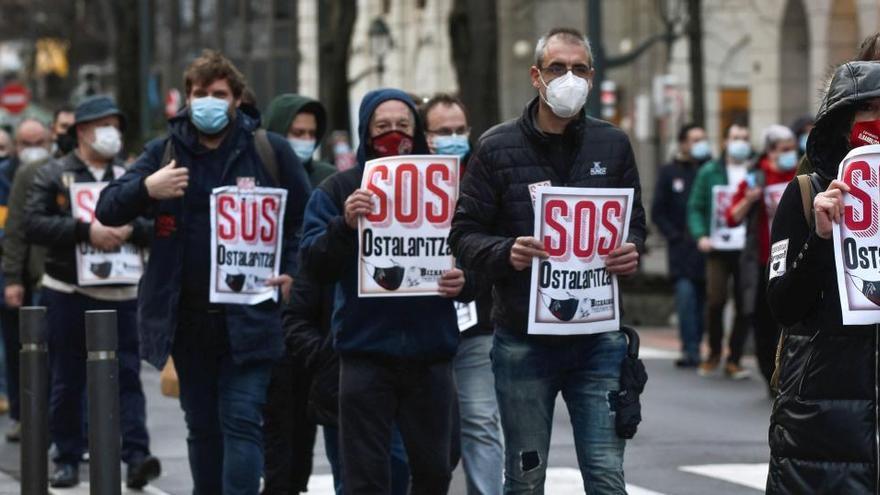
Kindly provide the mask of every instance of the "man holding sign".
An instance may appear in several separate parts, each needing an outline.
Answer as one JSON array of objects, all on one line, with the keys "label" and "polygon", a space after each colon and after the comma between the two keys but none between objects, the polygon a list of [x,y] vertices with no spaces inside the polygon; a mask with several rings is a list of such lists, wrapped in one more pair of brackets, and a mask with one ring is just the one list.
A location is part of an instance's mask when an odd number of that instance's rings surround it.
[{"label": "man holding sign", "polygon": [[69,487],[78,484],[78,466],[86,449],[83,414],[86,380],[85,310],[115,310],[117,314],[122,459],[128,464],[128,487],[140,488],[160,474],[159,460],[150,455],[144,396],[140,380],[140,364],[135,316],[138,281],[143,269],[142,247],[150,243],[151,229],[145,220],[134,217],[128,223],[114,227],[105,226],[95,218],[95,208],[101,188],[124,172],[124,164],[118,157],[122,145],[121,134],[126,119],[110,98],[99,96],[83,101],[75,111],[75,124],[69,131],[77,140],[77,148],[62,158],[43,165],[36,173],[26,202],[24,220],[28,241],[48,247],[42,284],[44,302],[47,308],[48,343],[51,371],[50,428],[51,440],[56,445],[55,468],[49,483],[54,487]]},{"label": "man holding sign", "polygon": [[281,136],[257,130],[257,122],[238,110],[245,84],[244,77],[230,61],[217,52],[206,51],[191,64],[185,74],[187,107],[169,121],[169,137],[152,141],[126,174],[103,190],[97,209],[98,219],[109,225],[121,225],[144,213],[154,217],[154,237],[138,303],[142,355],[160,370],[172,354],[180,382],[180,399],[188,429],[190,465],[196,493],[257,493],[263,468],[262,415],[272,364],[283,352],[279,302],[287,295],[294,274],[303,209],[309,193],[308,179],[287,142]]},{"label": "man holding sign", "polygon": [[[624,493],[623,464],[624,440],[616,435],[614,399],[628,340],[606,316],[619,310],[613,283],[617,276],[635,273],[646,232],[639,178],[631,147],[625,134],[608,123],[588,117],[583,110],[593,75],[593,60],[588,40],[575,29],[555,28],[537,42],[535,63],[530,70],[532,84],[538,93],[519,119],[499,125],[483,135],[470,161],[450,235],[450,244],[464,267],[485,273],[494,280],[493,318],[496,330],[492,357],[506,450],[505,492],[539,492],[545,479],[555,398],[561,391],[571,413],[579,462],[585,485],[590,493]],[[542,270],[549,270],[552,288],[534,290]],[[604,297],[567,297],[566,292],[604,291]],[[601,322],[591,321],[593,307],[601,308]],[[558,337],[530,335],[536,333],[572,334]],[[537,239],[536,224],[549,235]],[[536,319],[529,316],[542,305]],[[566,197],[543,198],[550,193]]]},{"label": "man holding sign", "polygon": [[451,446],[455,393],[452,362],[458,342],[457,316],[452,299],[467,300],[464,273],[455,267],[446,240],[454,206],[458,171],[456,157],[400,156],[429,153],[424,132],[412,99],[401,90],[387,89],[367,93],[360,105],[358,166],[324,180],[308,202],[303,230],[303,266],[317,281],[336,284],[332,329],[335,346],[340,355],[340,438],[345,494],[389,493],[391,426],[396,423],[406,444],[412,473],[412,493],[446,493],[451,477]]}]

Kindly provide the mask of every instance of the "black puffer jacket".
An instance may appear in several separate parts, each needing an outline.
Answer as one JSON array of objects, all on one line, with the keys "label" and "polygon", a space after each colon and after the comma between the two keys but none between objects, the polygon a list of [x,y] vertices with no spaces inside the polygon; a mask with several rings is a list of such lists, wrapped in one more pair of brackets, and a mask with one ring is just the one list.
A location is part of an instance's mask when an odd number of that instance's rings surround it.
[{"label": "black puffer jacket", "polygon": [[[90,223],[80,221],[72,217],[69,184],[75,182],[92,182],[96,181],[86,164],[73,151],[64,156],[45,164],[38,170],[30,187],[25,205],[24,216],[24,229],[29,243],[46,246],[48,250],[45,262],[45,273],[56,279],[69,284],[77,284],[77,269],[75,251],[78,243],[89,243]],[[152,238],[152,224],[140,216],[132,224],[133,230],[130,242],[141,247],[148,246]],[[104,176],[100,180],[108,182],[125,172],[124,162],[116,158],[105,170]]]},{"label": "black puffer jacket", "polygon": [[[773,407],[769,436],[771,459],[767,488],[768,494],[849,494],[878,493],[880,445],[880,425],[878,421],[878,361],[880,357],[879,326],[843,326],[842,322],[832,241],[821,239],[805,218],[800,190],[796,179],[786,189],[776,213],[772,229],[771,242],[775,249],[787,249],[785,263],[778,265],[771,257],[768,293],[769,305],[775,317],[784,328],[779,359],[779,393]],[[814,193],[826,188],[848,150],[848,131],[856,103],[880,96],[880,64],[869,62],[843,64],[836,72],[808,143],[809,160],[816,166]]]},{"label": "black puffer jacket", "polygon": [[486,273],[494,282],[492,318],[500,331],[525,335],[528,307],[530,270],[515,271],[509,261],[509,254],[516,237],[534,235],[534,213],[528,185],[548,181],[554,186],[592,188],[634,188],[634,198],[628,242],[633,242],[642,252],[646,233],[645,214],[642,206],[639,176],[630,142],[622,131],[606,122],[584,116],[570,123],[564,137],[574,139],[574,155],[568,179],[560,178],[549,161],[547,138],[534,124],[538,101],[536,97],[526,108],[520,118],[496,126],[483,135],[468,165],[469,171],[464,177],[449,239],[454,254],[465,268]]}]

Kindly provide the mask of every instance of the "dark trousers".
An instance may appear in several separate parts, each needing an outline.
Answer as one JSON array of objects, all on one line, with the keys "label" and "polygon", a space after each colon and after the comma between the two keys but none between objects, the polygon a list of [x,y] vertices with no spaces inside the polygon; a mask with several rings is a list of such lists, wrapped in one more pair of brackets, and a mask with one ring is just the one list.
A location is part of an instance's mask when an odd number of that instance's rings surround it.
[{"label": "dark trousers", "polygon": [[730,279],[733,279],[735,310],[734,324],[728,340],[729,353],[727,358],[728,362],[739,364],[748,331],[746,315],[744,314],[742,292],[739,269],[739,250],[728,252],[713,252],[707,257],[706,266],[707,314],[706,327],[709,335],[710,353],[710,358],[720,358],[722,353],[722,344],[724,335],[723,318],[724,307],[728,299]]},{"label": "dark trousers", "polygon": [[392,428],[396,421],[404,442],[412,476],[411,495],[443,494],[447,493],[451,477],[451,443],[453,428],[453,406],[456,396],[452,361],[434,363],[402,362],[364,358],[342,357],[340,377],[340,443],[345,494],[357,495],[386,495],[391,492],[391,458]]},{"label": "dark trousers", "polygon": [[274,365],[268,390],[267,401],[264,411],[265,478],[264,495],[278,495],[295,494],[307,491],[308,481],[312,471],[313,450],[316,437],[317,426],[309,420],[307,413],[308,395],[311,383],[311,378],[306,369],[289,357],[285,356]]},{"label": "dark trousers", "polygon": [[[19,330],[19,310],[9,308],[4,306],[0,311],[0,324],[6,356],[5,365],[7,388],[7,395],[10,406],[10,419],[20,421],[19,371],[19,353],[21,348]],[[24,302],[25,306],[31,305],[30,299],[27,295]]]},{"label": "dark trousers", "polygon": [[271,363],[267,361],[236,363],[232,357],[224,315],[220,312],[188,311],[181,308],[172,352],[180,384],[180,402],[188,432],[187,440],[189,460],[195,495],[249,495],[257,493],[263,468],[263,449],[262,416],[271,370]]},{"label": "dark trousers", "polygon": [[766,289],[767,285],[767,266],[762,266],[760,271],[754,318],[755,351],[761,373],[769,385],[775,366],[775,353],[781,330],[771,313],[767,299]]},{"label": "dark trousers", "polygon": [[48,345],[51,379],[51,387],[49,408],[51,441],[57,446],[56,463],[78,464],[87,447],[85,428],[86,357],[85,334],[85,312],[92,310],[117,310],[120,408],[120,423],[122,438],[121,458],[127,463],[137,461],[149,454],[149,438],[146,426],[146,403],[140,379],[139,345],[136,324],[136,300],[119,302],[98,300],[79,294],[68,294],[45,288],[43,295],[47,311]]}]

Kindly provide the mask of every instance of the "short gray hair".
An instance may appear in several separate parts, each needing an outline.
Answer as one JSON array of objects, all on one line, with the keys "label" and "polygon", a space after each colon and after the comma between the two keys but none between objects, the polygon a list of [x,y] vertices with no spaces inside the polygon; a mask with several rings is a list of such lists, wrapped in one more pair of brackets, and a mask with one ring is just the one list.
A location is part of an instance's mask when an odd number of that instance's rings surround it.
[{"label": "short gray hair", "polygon": [[591,46],[589,39],[578,30],[571,28],[554,28],[539,38],[536,44],[534,61],[536,67],[541,68],[543,63],[544,56],[548,42],[553,38],[559,38],[568,43],[582,45],[586,50],[589,60],[589,65],[593,67],[593,56]]},{"label": "short gray hair", "polygon": [[775,147],[780,142],[791,140],[795,140],[795,136],[791,129],[784,125],[774,124],[766,128],[763,133],[764,150],[767,151]]}]

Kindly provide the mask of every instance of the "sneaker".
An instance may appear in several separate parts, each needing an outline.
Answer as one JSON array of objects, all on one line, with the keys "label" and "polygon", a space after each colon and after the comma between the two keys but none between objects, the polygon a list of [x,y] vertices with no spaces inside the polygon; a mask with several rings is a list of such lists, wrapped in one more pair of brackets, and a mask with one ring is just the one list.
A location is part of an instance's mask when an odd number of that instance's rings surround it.
[{"label": "sneaker", "polygon": [[675,368],[680,368],[684,369],[691,368],[695,368],[699,366],[699,360],[689,357],[683,357],[674,361]]},{"label": "sneaker", "polygon": [[79,484],[79,473],[78,466],[71,464],[56,464],[54,472],[49,476],[49,485],[53,488],[70,488]]},{"label": "sneaker", "polygon": [[724,371],[725,375],[729,378],[735,380],[741,380],[749,378],[752,373],[748,370],[735,363],[728,362],[725,366]]},{"label": "sneaker", "polygon": [[5,434],[7,442],[16,443],[20,441],[21,433],[21,424],[17,421],[13,421],[10,427]]},{"label": "sneaker", "polygon": [[698,376],[708,376],[714,373],[718,370],[720,363],[720,359],[716,357],[711,357],[699,364],[697,370]]},{"label": "sneaker", "polygon": [[161,465],[159,460],[153,456],[147,456],[128,464],[126,483],[127,488],[139,490],[145,486],[151,481],[159,477],[161,473]]}]

